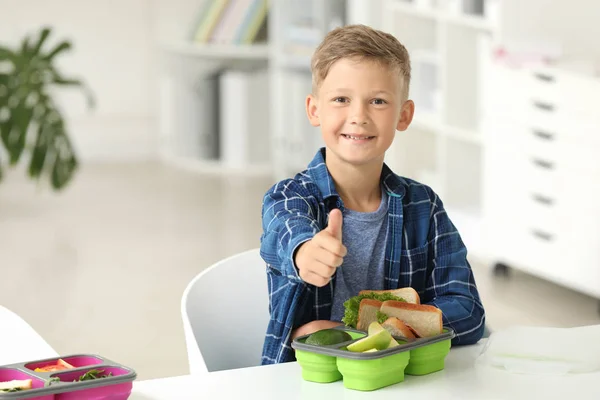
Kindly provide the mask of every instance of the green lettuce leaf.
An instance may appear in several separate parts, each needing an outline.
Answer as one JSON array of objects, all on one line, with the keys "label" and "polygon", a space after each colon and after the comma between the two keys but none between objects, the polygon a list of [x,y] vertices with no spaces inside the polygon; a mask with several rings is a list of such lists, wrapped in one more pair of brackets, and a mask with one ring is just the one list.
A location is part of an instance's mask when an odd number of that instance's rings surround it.
[{"label": "green lettuce leaf", "polygon": [[[364,294],[355,296],[351,298],[344,302],[345,313],[342,321],[345,325],[356,329],[360,302],[364,299],[374,299],[380,301],[394,300],[406,302],[404,299],[393,295],[389,293],[379,293],[369,292]],[[378,319],[381,320],[385,314],[381,313],[378,313]],[[380,323],[386,320],[384,319]]]}]

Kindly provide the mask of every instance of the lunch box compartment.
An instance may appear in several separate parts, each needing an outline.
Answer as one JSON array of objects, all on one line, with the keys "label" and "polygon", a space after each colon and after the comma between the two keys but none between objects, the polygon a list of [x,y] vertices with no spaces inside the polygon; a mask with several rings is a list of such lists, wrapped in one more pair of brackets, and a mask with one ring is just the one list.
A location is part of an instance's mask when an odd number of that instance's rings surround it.
[{"label": "lunch box compartment", "polygon": [[[70,357],[58,358],[50,359],[42,361],[25,364],[25,368],[33,371],[37,368],[41,368],[52,365],[56,365],[60,359],[71,365],[76,368],[92,366],[101,364],[103,361],[101,358],[89,356],[72,356]],[[51,371],[54,373],[59,371]]]}]

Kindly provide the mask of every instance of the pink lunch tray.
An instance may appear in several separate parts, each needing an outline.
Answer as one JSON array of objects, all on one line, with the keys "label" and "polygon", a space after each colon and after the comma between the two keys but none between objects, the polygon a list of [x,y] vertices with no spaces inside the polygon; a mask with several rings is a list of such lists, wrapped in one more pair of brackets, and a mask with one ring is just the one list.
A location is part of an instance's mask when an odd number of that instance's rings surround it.
[{"label": "pink lunch tray", "polygon": [[[30,361],[22,363],[0,366],[0,382],[32,379],[32,389],[10,392],[0,391],[0,400],[16,399],[47,400],[127,400],[131,393],[133,382],[137,376],[136,372],[132,369],[97,355],[80,354],[48,359]],[[56,364],[59,358],[76,368],[49,372],[36,372],[34,369]],[[89,380],[79,381],[79,378],[91,370],[98,370],[111,376]]]}]

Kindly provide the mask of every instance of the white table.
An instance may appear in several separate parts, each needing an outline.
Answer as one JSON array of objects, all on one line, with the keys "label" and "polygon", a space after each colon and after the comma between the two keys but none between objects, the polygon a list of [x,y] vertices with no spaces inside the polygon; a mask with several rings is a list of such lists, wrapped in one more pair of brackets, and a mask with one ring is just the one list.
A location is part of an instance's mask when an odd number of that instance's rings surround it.
[{"label": "white table", "polygon": [[453,348],[447,357],[445,370],[425,376],[406,376],[404,382],[371,392],[363,392],[346,389],[341,381],[327,384],[320,384],[304,381],[301,377],[301,367],[296,363],[289,363],[216,372],[205,375],[177,377],[135,382],[131,400],[213,399],[230,398],[242,399],[251,398],[287,400],[296,399],[366,399],[421,400],[472,399],[476,400],[499,399],[558,399],[563,400],[600,399],[600,373],[548,377],[527,375],[517,375],[491,368],[476,368],[474,363],[483,346],[482,342],[478,345]]}]

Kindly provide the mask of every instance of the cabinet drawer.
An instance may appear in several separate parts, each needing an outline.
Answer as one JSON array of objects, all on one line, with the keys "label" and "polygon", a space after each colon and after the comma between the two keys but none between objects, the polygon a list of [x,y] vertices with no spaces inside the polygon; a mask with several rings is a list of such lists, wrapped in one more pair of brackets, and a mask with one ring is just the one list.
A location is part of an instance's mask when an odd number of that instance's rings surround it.
[{"label": "cabinet drawer", "polygon": [[558,106],[563,110],[567,112],[574,117],[580,117],[591,118],[596,124],[600,124],[600,114],[598,111],[598,104],[600,104],[600,79],[585,76],[567,72],[559,73],[557,78],[559,97]]},{"label": "cabinet drawer", "polygon": [[489,79],[485,81],[483,110],[485,114],[501,114],[522,120],[527,119],[532,110],[536,110],[560,114],[572,119],[581,118],[590,118],[596,125],[600,125],[600,114],[597,107],[600,102],[600,79],[559,70],[552,68],[516,68],[497,63],[492,63]]},{"label": "cabinet drawer", "polygon": [[564,273],[564,265],[562,261],[561,244],[561,239],[554,235],[538,229],[533,229],[525,224],[515,224],[509,225],[505,223],[501,223],[494,228],[494,233],[490,238],[493,242],[494,249],[493,253],[496,258],[504,261],[518,268],[541,277],[553,279],[553,280],[560,279],[562,266],[562,273]]}]

